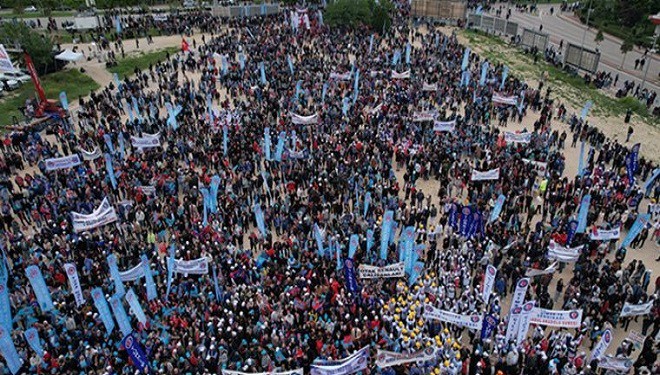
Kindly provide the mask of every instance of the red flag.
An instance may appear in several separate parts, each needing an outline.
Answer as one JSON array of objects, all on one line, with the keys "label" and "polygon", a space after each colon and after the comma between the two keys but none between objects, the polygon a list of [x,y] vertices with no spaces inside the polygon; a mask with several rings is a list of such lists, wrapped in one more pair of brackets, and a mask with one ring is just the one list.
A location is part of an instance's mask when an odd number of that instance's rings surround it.
[{"label": "red flag", "polygon": [[189,45],[185,39],[186,38],[182,38],[182,41],[181,46],[182,52],[186,52],[189,51]]}]

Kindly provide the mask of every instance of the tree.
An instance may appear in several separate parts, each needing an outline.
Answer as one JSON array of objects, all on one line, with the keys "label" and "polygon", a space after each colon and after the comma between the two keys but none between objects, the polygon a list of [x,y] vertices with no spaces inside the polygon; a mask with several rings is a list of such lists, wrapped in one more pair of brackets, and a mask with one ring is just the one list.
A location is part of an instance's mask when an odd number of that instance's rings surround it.
[{"label": "tree", "polygon": [[625,61],[625,60],[627,53],[633,50],[634,46],[633,42],[629,39],[625,39],[622,43],[620,49],[623,54],[623,56],[620,68],[623,68]]},{"label": "tree", "polygon": [[595,41],[598,45],[599,44],[604,40],[604,36],[602,30],[599,30],[597,34],[596,33]]},{"label": "tree", "polygon": [[36,31],[28,27],[25,23],[19,22],[8,22],[0,24],[0,41],[4,42],[10,46],[23,49],[29,54],[38,72],[42,73],[48,70],[49,65],[51,68],[54,61],[52,53],[53,45],[50,39],[42,35]]},{"label": "tree", "polygon": [[388,29],[392,23],[390,15],[394,8],[393,4],[388,0],[382,0],[377,3],[373,0],[338,0],[327,5],[324,15],[324,20],[331,26],[340,26],[356,28],[362,25],[370,26],[373,30],[380,31]]}]

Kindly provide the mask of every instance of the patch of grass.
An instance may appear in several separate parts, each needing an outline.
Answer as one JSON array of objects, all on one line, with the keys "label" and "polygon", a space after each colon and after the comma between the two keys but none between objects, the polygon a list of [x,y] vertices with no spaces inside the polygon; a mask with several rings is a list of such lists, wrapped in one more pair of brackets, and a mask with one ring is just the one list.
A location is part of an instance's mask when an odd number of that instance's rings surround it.
[{"label": "patch of grass", "polygon": [[124,79],[124,77],[133,75],[136,67],[141,70],[147,69],[149,66],[165,60],[168,52],[171,55],[179,51],[179,47],[168,47],[168,48],[154,52],[146,53],[136,56],[128,57],[124,59],[118,60],[118,65],[107,69],[112,73],[117,73],[120,79]]},{"label": "patch of grass", "polygon": [[604,91],[596,88],[595,86],[586,84],[582,76],[570,74],[546,62],[541,54],[538,59],[536,65],[532,56],[524,53],[519,49],[508,44],[495,36],[472,30],[466,30],[461,32],[472,46],[480,49],[479,54],[491,61],[508,65],[512,74],[516,74],[524,80],[539,80],[543,77],[546,84],[565,101],[577,108],[581,108],[587,100],[592,100],[594,104],[594,114],[609,117],[624,117],[628,109],[630,109],[648,123],[658,127],[658,120],[652,117],[643,103],[631,97],[618,99],[610,96]]},{"label": "patch of grass", "polygon": [[[100,87],[94,80],[76,69],[70,69],[48,74],[44,76],[40,79],[48,99],[58,100],[60,91],[66,91],[70,103],[82,96],[86,96]],[[20,121],[24,119],[22,114],[17,108],[24,106],[26,99],[36,97],[33,82],[25,82],[19,89],[10,92],[6,92],[4,97],[0,99],[0,126],[11,125],[13,115]]]},{"label": "patch of grass", "polygon": [[75,16],[77,12],[71,11],[53,11],[50,15],[46,16],[43,12],[39,11],[35,12],[26,12],[19,14],[12,12],[4,13],[0,13],[0,18],[13,19],[13,18],[22,19],[38,18],[57,17],[71,17]]}]

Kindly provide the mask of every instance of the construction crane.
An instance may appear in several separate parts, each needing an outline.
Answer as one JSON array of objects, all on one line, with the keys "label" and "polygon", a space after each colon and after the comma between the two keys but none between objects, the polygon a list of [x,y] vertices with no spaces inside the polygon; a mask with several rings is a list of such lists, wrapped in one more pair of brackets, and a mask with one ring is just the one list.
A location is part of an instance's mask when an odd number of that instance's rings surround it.
[{"label": "construction crane", "polygon": [[35,117],[40,118],[48,116],[49,117],[53,117],[66,118],[66,111],[59,106],[56,101],[46,99],[45,91],[42,86],[31,58],[27,52],[24,52],[24,58],[26,67],[34,85],[38,96],[38,104],[35,110]]}]

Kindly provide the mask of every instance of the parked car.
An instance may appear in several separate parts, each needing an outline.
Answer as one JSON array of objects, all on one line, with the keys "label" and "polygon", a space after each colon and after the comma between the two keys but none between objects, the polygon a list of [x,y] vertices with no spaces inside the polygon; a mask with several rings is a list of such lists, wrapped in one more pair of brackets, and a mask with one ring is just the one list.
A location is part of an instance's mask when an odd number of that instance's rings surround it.
[{"label": "parked car", "polygon": [[25,8],[24,9],[25,12],[37,12],[37,8],[35,6],[31,5],[32,6],[29,6]]},{"label": "parked car", "polygon": [[22,84],[23,83],[29,82],[31,81],[31,77],[27,74],[23,73],[22,71],[16,70],[17,71],[0,73],[0,80],[3,79],[10,79],[15,80]]},{"label": "parked car", "polygon": [[0,78],[0,82],[2,87],[6,90],[11,91],[15,90],[19,88],[21,84],[17,81],[13,79],[9,79],[5,78],[4,79]]}]

